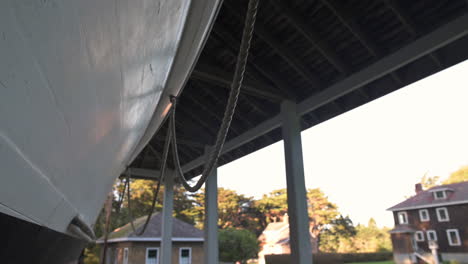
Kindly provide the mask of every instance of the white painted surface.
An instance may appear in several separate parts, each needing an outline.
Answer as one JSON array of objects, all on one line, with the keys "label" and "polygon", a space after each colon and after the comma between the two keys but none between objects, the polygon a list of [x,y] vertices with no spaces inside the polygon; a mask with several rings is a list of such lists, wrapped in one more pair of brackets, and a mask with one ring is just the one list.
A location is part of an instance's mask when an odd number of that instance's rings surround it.
[{"label": "white painted surface", "polygon": [[[177,78],[185,80],[200,48],[217,6],[218,0],[196,1],[191,5],[190,0],[139,0],[129,1],[107,0],[100,1],[88,0],[72,1],[42,0],[38,1],[28,0],[20,1],[9,0],[0,2],[0,163],[2,183],[0,187],[0,211],[12,215],[22,214],[23,218],[63,232],[72,218],[80,212],[88,224],[93,223],[114,180],[128,163],[143,135],[150,136],[160,125],[167,102],[160,102],[163,91],[178,94],[184,82],[173,83],[168,89],[167,84],[174,82],[170,76],[171,70]],[[186,41],[185,35],[189,36],[191,43],[184,44],[186,53],[191,52],[189,58],[180,58],[179,44]],[[193,29],[190,33],[183,32],[186,23]],[[184,67],[175,67],[179,59],[185,62]],[[201,6],[205,13],[191,14]],[[147,130],[150,121],[153,128],[152,132]]]},{"label": "white painted surface", "polygon": [[[215,167],[212,172],[212,173],[207,179],[205,183],[205,207],[204,230],[204,235],[205,243],[203,244],[204,256],[204,264],[215,264],[219,263],[219,251],[218,228],[218,186],[217,182],[218,176],[218,168]],[[205,148],[205,153],[208,153],[209,148]]]}]

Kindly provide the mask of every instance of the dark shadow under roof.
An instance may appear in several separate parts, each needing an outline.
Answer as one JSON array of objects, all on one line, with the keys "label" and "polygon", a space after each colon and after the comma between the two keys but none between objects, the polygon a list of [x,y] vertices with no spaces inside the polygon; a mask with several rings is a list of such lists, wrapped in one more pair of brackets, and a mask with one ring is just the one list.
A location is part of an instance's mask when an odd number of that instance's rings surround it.
[{"label": "dark shadow under roof", "polygon": [[[281,101],[286,100],[296,101],[302,120],[302,129],[309,128],[462,61],[468,58],[468,37],[464,37],[468,28],[467,1],[461,0],[341,0],[272,0],[261,1],[245,78],[238,105],[219,165],[223,165],[278,141],[282,139],[280,128],[281,122],[279,115]],[[180,97],[177,114],[177,134],[180,158],[185,170],[192,176],[199,174],[203,160],[204,146],[213,144],[221,121],[236,60],[247,4],[247,0],[225,0],[201,55]],[[158,170],[166,130],[164,125],[134,161],[130,167],[151,170]]]}]

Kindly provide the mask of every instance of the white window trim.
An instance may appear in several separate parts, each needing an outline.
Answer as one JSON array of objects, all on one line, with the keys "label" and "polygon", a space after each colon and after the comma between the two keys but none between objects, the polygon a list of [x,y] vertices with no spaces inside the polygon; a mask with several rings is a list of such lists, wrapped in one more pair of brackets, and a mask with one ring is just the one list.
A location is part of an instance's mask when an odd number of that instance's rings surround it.
[{"label": "white window trim", "polygon": [[[433,192],[433,196],[435,200],[442,200],[447,198],[446,190],[434,190]],[[439,198],[436,193],[439,193],[437,192],[442,192],[443,196],[444,197]]]},{"label": "white window trim", "polygon": [[160,254],[159,247],[148,247],[146,248],[145,257],[145,264],[148,264],[148,251],[151,250],[157,250],[156,264],[159,264],[159,260]]},{"label": "white window trim", "polygon": [[[446,232],[448,240],[450,246],[461,246],[461,241],[458,229],[447,229]],[[458,243],[453,243],[452,239],[451,241],[451,236],[448,234],[451,232],[455,232],[455,236],[457,237]]]},{"label": "white window trim", "polygon": [[[450,219],[447,208],[445,207],[439,207],[441,208],[436,208],[437,217],[439,222],[446,222],[450,221]],[[445,214],[447,217],[447,219],[441,219],[441,216],[439,212],[443,210],[444,212],[445,210]]]},{"label": "white window trim", "polygon": [[129,248],[124,248],[123,253],[123,264],[128,264],[129,254]]},{"label": "white window trim", "polygon": [[[406,211],[402,211],[404,212],[399,212],[397,213],[398,223],[401,224],[408,224],[408,215]],[[401,215],[405,215],[405,218],[406,222],[401,222],[400,214]]]},{"label": "white window trim", "polygon": [[193,263],[192,262],[192,248],[188,247],[181,247],[183,248],[179,248],[179,264],[181,264],[181,259],[182,261],[181,257],[183,256],[181,256],[182,250],[187,249],[189,250],[189,264]]},{"label": "white window trim", "polygon": [[[430,217],[428,209],[420,209],[419,212],[419,217],[421,222],[426,222],[430,221]],[[426,212],[427,218],[423,218],[423,216],[422,212],[426,211],[424,212]]]},{"label": "white window trim", "polygon": [[426,231],[427,239],[428,241],[432,240],[429,238],[431,238],[430,233],[431,233],[433,234],[435,239],[434,240],[434,241],[438,241],[437,234],[435,230],[428,230]]},{"label": "white window trim", "polygon": [[[424,233],[423,231],[416,231],[415,234],[415,239],[417,242],[421,242],[425,240]],[[422,235],[421,236],[421,239],[418,238],[418,234]]]}]

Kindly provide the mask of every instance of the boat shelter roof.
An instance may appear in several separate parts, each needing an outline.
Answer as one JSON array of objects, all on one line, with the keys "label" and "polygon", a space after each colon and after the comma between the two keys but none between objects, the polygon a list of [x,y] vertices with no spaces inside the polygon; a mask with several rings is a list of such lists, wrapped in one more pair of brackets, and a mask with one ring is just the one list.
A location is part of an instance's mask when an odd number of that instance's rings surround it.
[{"label": "boat shelter roof", "polygon": [[[301,125],[304,130],[401,88],[462,61],[468,58],[468,0],[381,0],[294,0],[288,1],[270,0],[260,2],[245,78],[232,124],[218,166],[223,165],[276,142],[282,139],[281,130],[280,105],[285,99],[297,103],[297,114],[301,116]],[[176,124],[179,154],[184,171],[193,177],[199,174],[204,161],[205,146],[212,145],[221,122],[237,57],[247,5],[247,0],[224,0],[205,46],[180,96],[177,109]],[[142,177],[152,177],[152,172],[159,169],[166,128],[163,126],[133,162],[131,172]]]}]

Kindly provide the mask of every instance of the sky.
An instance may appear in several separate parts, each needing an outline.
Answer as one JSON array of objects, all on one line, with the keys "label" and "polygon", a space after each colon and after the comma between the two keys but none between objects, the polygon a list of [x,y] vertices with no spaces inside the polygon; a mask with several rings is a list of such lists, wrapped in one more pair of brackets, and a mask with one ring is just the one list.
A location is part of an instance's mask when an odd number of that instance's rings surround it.
[{"label": "sky", "polygon": [[[468,162],[468,60],[357,108],[302,132],[302,138],[306,188],[320,188],[333,203],[337,204],[341,214],[350,216],[354,223],[366,224],[372,216],[379,226],[393,227],[392,214],[385,210],[402,201],[414,193],[414,186],[424,174],[446,178],[451,173]],[[286,187],[283,146],[281,141],[223,166],[218,169],[218,186],[233,189],[239,193],[258,198],[274,190]]]}]

